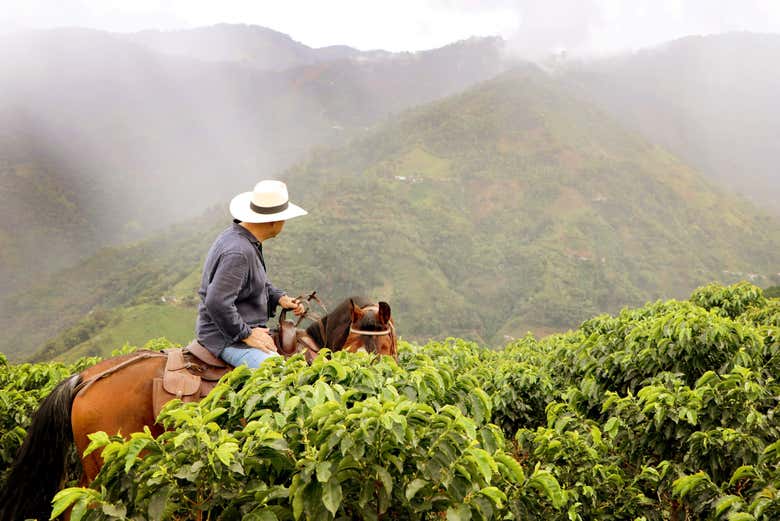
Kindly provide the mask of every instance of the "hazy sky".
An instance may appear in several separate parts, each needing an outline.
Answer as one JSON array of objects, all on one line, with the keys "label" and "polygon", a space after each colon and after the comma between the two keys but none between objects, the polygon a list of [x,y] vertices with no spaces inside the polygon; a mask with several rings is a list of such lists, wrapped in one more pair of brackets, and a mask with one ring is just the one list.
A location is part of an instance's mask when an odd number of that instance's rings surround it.
[{"label": "hazy sky", "polygon": [[224,22],[262,25],[288,34],[297,40],[314,47],[343,43],[360,49],[415,50],[437,47],[473,35],[500,35],[511,41],[517,50],[529,52],[545,52],[564,49],[574,52],[604,52],[645,46],[690,34],[703,34],[739,30],[780,33],[780,0],[409,0],[156,0],[0,0],[0,27],[33,27],[78,26],[125,32],[149,28],[164,29],[187,28]]}]

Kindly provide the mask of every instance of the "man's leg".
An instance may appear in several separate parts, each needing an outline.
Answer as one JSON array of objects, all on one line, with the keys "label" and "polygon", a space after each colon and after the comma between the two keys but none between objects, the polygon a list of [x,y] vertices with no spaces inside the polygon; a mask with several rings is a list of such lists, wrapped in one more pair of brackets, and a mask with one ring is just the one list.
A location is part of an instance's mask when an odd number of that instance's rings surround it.
[{"label": "man's leg", "polygon": [[249,347],[245,348],[227,347],[223,351],[220,357],[229,364],[235,366],[246,365],[250,368],[257,368],[265,360],[272,357],[279,356],[277,353],[267,353],[259,349]]}]

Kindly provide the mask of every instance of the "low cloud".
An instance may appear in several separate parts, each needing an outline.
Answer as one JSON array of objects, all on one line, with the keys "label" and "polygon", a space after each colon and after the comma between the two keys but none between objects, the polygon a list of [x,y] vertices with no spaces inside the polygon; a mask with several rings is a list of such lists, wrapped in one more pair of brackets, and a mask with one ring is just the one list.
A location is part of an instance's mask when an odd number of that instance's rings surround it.
[{"label": "low cloud", "polygon": [[260,2],[225,0],[218,3],[196,0],[29,0],[11,3],[0,10],[0,27],[39,27],[78,26],[115,31],[133,31],[149,28],[168,29],[227,23],[244,23],[264,26],[284,32],[311,46],[345,44],[364,49],[417,50],[439,46],[474,35],[502,35],[513,51],[525,57],[536,57],[563,50],[576,55],[598,54],[640,48],[692,34],[705,34],[739,30],[780,33],[780,3],[776,0],[534,0],[397,0],[391,3],[367,3],[363,0]]},{"label": "low cloud", "polygon": [[708,34],[742,30],[756,32],[780,32],[780,3],[773,0],[745,0],[738,2],[726,0],[592,0],[435,0],[435,4],[442,10],[454,10],[474,13],[501,12],[516,21],[514,29],[502,33],[513,52],[524,57],[535,58],[562,51],[577,55],[603,54],[635,49],[694,34]]}]

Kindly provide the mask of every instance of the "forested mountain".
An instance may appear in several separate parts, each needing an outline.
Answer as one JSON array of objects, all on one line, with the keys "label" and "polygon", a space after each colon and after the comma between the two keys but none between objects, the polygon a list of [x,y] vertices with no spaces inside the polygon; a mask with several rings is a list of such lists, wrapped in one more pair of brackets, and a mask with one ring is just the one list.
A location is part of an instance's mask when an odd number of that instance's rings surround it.
[{"label": "forested mountain", "polygon": [[361,51],[345,45],[332,46],[321,48],[313,48],[292,39],[289,35],[261,26],[230,24],[220,24],[192,29],[166,31],[150,30],[124,35],[128,40],[156,51],[168,54],[184,56],[210,62],[233,62],[262,70],[280,70],[322,62],[340,60],[390,58],[394,54],[384,51]]},{"label": "forested mountain", "polygon": [[[266,255],[273,281],[293,293],[316,289],[331,302],[359,292],[391,302],[401,333],[410,339],[454,335],[502,344],[506,337],[564,329],[598,313],[661,297],[683,296],[702,283],[750,276],[766,287],[780,262],[780,228],[777,221],[719,190],[671,153],[625,130],[602,111],[530,65],[449,98],[404,113],[345,146],[318,151],[286,173],[294,199],[311,211],[309,216],[289,222],[282,237],[267,244]],[[112,331],[131,331],[148,317],[192,302],[202,259],[212,237],[230,221],[223,208],[212,216],[131,249],[110,251],[32,292],[4,302],[2,353],[30,353],[97,306],[132,306],[91,317],[47,345],[51,355],[76,345],[75,355],[105,349],[108,342],[123,342]],[[192,327],[195,311],[180,318]]]},{"label": "forested mountain", "polygon": [[776,154],[780,146],[780,67],[780,35],[741,33],[719,35],[688,37],[617,58],[567,67],[563,76],[629,128],[636,129],[652,140],[668,148],[730,191],[742,194],[780,216],[780,172]]},{"label": "forested mountain", "polygon": [[[27,282],[95,251],[95,247],[140,238],[171,223],[199,215],[204,208],[238,191],[248,189],[257,178],[275,176],[316,145],[340,144],[393,112],[456,92],[503,69],[499,40],[473,39],[440,49],[376,61],[338,60],[271,73],[236,63],[219,63],[153,52],[118,35],[79,28],[0,34],[0,209],[15,217],[0,222],[0,293],[24,287]],[[39,262],[41,243],[45,243],[47,262]],[[240,27],[222,27],[219,31],[245,31]],[[51,221],[51,215],[62,212],[62,219]]]}]

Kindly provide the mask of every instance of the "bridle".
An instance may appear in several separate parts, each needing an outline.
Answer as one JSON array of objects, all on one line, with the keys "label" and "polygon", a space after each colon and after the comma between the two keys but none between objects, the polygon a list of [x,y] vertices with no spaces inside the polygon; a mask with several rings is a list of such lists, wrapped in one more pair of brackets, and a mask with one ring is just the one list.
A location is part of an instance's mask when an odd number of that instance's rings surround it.
[{"label": "bridle", "polygon": [[368,330],[361,330],[350,327],[349,331],[356,334],[370,336],[384,336],[389,335],[394,333],[394,326],[390,322],[388,329],[380,331]]},{"label": "bridle", "polygon": [[[327,333],[322,320],[323,316],[312,312],[310,305],[313,299],[327,315],[327,308],[317,296],[316,291],[306,296],[300,296],[294,299],[305,304],[306,309],[303,315],[301,315],[295,324],[296,328],[304,318],[308,319],[318,325],[324,348],[328,345]],[[391,342],[392,356],[397,356],[397,343],[394,325],[391,319],[388,323],[388,327],[383,330],[366,330],[353,328],[350,324],[349,333],[361,336],[375,337],[386,336],[390,336]],[[321,348],[312,342],[304,342],[298,341],[307,353],[307,360],[311,361],[318,353]],[[370,304],[360,308],[363,310],[370,310],[378,312],[379,306],[376,304]]]},{"label": "bridle", "polygon": [[[377,331],[375,330],[363,330],[354,328],[350,325],[349,331],[350,333],[362,336],[378,337],[379,336],[390,336],[392,348],[392,355],[397,357],[397,350],[395,330],[392,320],[388,322],[388,326],[386,329]],[[378,311],[378,305],[373,304],[360,308],[363,310],[369,310]]]}]

